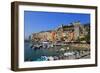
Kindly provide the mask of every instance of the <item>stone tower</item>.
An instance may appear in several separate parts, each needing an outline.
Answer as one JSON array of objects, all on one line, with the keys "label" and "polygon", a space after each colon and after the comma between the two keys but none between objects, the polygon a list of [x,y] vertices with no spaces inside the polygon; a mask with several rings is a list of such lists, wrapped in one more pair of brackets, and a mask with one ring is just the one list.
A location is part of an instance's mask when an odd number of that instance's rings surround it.
[{"label": "stone tower", "polygon": [[77,40],[78,39],[80,34],[78,33],[80,33],[79,28],[80,30],[80,22],[78,21],[79,22],[75,22],[73,23],[74,27],[74,39]]}]

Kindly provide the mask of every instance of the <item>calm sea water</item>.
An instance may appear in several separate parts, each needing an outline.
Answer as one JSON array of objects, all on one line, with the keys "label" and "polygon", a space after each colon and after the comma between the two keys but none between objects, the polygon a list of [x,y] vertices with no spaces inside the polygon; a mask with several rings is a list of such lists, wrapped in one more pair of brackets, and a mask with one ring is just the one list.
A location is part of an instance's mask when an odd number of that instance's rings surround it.
[{"label": "calm sea water", "polygon": [[35,50],[30,47],[31,43],[27,42],[25,42],[24,45],[24,61],[35,61],[40,60],[38,59],[42,56],[53,56],[57,55],[56,56],[61,54],[59,53],[57,53],[56,50],[54,50],[50,49],[52,50],[44,49]]}]

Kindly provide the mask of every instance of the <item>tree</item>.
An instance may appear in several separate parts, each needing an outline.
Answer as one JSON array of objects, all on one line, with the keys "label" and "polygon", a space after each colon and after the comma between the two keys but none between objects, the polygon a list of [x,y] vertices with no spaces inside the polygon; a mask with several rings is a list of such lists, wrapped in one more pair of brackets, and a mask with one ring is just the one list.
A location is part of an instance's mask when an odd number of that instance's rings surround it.
[{"label": "tree", "polygon": [[85,36],[85,40],[87,43],[90,42],[90,34],[88,34]]}]

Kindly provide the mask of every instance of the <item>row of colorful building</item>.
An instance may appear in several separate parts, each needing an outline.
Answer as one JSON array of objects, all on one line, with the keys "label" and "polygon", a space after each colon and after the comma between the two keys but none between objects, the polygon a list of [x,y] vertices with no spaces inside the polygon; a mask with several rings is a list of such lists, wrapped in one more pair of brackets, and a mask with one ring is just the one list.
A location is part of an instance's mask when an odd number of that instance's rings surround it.
[{"label": "row of colorful building", "polygon": [[89,29],[89,25],[88,27],[83,26],[85,25],[83,25],[78,21],[79,22],[75,22],[68,25],[62,25],[58,27],[58,28],[53,30],[40,32],[36,33],[33,33],[31,36],[31,40],[36,41],[53,41],[51,42],[59,41],[63,41],[68,42],[75,41],[79,38],[83,38],[85,35],[89,34],[89,31],[87,31],[87,28]]}]

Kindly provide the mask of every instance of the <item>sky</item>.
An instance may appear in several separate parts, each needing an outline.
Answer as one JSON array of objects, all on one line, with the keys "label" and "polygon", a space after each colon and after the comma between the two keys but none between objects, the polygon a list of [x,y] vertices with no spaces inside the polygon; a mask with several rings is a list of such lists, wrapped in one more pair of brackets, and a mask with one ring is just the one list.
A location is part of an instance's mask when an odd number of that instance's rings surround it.
[{"label": "sky", "polygon": [[90,14],[75,13],[68,13],[54,12],[47,12],[33,11],[24,11],[24,34],[25,38],[28,38],[30,34],[31,35],[33,33],[39,32],[42,31],[52,30],[55,29],[63,24],[66,25],[67,25],[73,22],[79,21],[82,23],[80,24],[90,23]]}]

